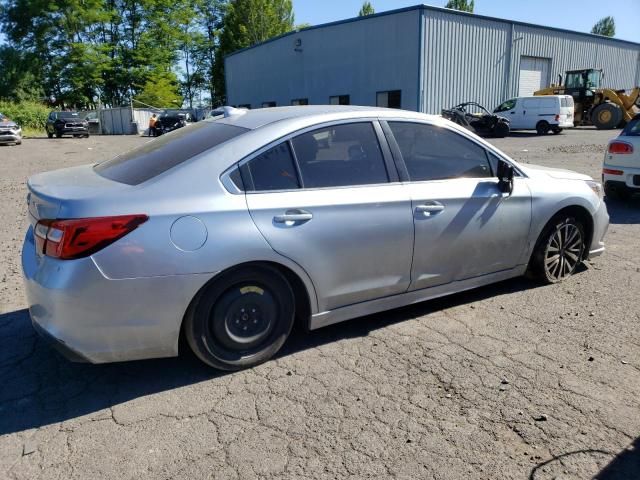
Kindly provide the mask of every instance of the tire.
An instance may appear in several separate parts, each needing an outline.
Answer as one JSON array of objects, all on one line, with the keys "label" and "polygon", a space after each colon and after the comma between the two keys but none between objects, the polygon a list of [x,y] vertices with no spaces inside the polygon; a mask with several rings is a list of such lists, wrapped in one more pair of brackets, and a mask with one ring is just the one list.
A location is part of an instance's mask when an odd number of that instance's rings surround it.
[{"label": "tire", "polygon": [[243,268],[230,272],[206,287],[198,294],[188,309],[184,324],[184,335],[191,349],[198,358],[208,365],[218,369],[232,371],[254,366],[270,359],[284,344],[293,326],[295,309],[295,298],[292,288],[284,276],[275,269],[267,266],[257,266],[250,268]]},{"label": "tire", "polygon": [[618,105],[611,103],[602,103],[594,108],[591,113],[591,122],[595,125],[597,129],[614,129],[620,124],[623,119],[623,115],[622,111]]},{"label": "tire", "polygon": [[53,133],[47,131],[47,135],[49,139],[53,138]]},{"label": "tire", "polygon": [[62,134],[60,133],[55,133],[56,138],[62,138]]},{"label": "tire", "polygon": [[503,122],[498,122],[494,128],[493,133],[494,137],[499,138],[504,138],[509,135],[510,131],[510,128],[508,124]]},{"label": "tire", "polygon": [[550,131],[550,127],[549,123],[543,120],[539,122],[538,122],[536,126],[536,131],[538,135],[546,135]]},{"label": "tire", "polygon": [[[552,218],[545,227],[538,240],[530,262],[529,269],[532,277],[546,284],[560,283],[573,274],[583,258],[585,237],[585,232],[583,224],[575,218],[567,214],[558,214]],[[557,260],[552,259],[557,256]]]},{"label": "tire", "polygon": [[562,128],[556,127],[552,129],[553,134],[556,135],[560,134],[563,130]]}]

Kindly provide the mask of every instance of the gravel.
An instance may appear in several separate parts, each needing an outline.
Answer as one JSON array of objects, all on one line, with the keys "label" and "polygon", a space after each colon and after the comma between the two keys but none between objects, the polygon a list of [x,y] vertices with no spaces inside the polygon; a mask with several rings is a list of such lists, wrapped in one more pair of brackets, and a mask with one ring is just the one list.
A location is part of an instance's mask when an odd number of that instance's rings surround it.
[{"label": "gravel", "polygon": [[[2,226],[0,233],[0,478],[19,479],[167,479],[171,478],[278,479],[393,478],[537,479],[638,478],[640,469],[640,344],[638,299],[640,295],[640,201],[609,204],[611,220],[606,253],[563,284],[542,287],[522,278],[437,300],[358,319],[309,333],[296,330],[277,359],[253,369],[231,374],[209,370],[187,352],[178,358],[105,365],[71,364],[61,357],[36,336],[29,322],[20,271],[20,249],[26,226],[25,179],[33,173],[105,159],[148,140],[135,137],[92,137],[88,139],[27,139],[19,147],[0,147],[0,183]],[[491,141],[520,161],[573,169],[599,178],[604,145],[616,133],[580,129],[542,138],[525,133]]]}]

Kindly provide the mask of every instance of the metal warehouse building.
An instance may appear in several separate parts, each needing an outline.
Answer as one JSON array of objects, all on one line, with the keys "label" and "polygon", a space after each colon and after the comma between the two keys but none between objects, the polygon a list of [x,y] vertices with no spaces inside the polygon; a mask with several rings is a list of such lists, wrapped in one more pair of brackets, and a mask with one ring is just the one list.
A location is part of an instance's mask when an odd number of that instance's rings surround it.
[{"label": "metal warehouse building", "polygon": [[572,69],[596,68],[605,70],[605,84],[616,89],[628,89],[640,84],[640,44],[588,34],[465,13],[431,6],[420,5],[317,26],[290,33],[229,55],[225,60],[228,104],[252,107],[340,103],[397,107],[429,113],[439,113],[442,109],[464,101],[476,101],[492,108],[511,97],[527,95],[556,81],[558,75]]}]

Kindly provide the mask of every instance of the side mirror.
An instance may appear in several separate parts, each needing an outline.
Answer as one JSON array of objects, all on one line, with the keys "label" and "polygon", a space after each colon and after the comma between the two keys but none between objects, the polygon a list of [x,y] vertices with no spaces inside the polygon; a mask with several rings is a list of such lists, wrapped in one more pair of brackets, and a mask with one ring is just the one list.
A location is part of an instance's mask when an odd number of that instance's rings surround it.
[{"label": "side mirror", "polygon": [[514,169],[512,165],[502,160],[500,160],[497,167],[498,187],[501,192],[511,194],[513,191],[513,187]]}]

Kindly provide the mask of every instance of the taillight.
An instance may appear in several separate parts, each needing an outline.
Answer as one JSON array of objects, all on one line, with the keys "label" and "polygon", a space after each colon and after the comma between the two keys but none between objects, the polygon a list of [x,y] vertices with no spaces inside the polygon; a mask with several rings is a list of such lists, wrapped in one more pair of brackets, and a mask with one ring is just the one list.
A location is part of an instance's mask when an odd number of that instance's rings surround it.
[{"label": "taillight", "polygon": [[102,249],[136,229],[140,225],[148,220],[148,215],[125,215],[124,216],[100,217],[77,219],[47,220],[39,220],[34,229],[34,233],[37,251],[51,257],[62,259],[74,259],[88,256]]},{"label": "taillight", "polygon": [[614,154],[629,154],[633,153],[633,145],[625,142],[615,141],[610,143],[608,148],[608,152]]},{"label": "taillight", "polygon": [[560,117],[559,113],[558,115],[557,113],[555,116],[555,121],[559,121]]}]

